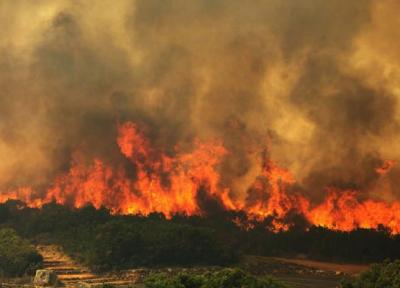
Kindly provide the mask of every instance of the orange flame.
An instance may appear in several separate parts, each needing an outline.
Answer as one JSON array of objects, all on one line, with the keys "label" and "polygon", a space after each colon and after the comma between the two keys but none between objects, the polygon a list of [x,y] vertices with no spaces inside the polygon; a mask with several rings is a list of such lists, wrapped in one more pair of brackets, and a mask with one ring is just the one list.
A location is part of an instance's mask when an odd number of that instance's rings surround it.
[{"label": "orange flame", "polygon": [[[200,190],[204,190],[207,196],[216,199],[227,210],[244,211],[249,218],[257,221],[273,216],[272,224],[275,230],[286,230],[291,227],[286,218],[292,213],[303,215],[310,224],[339,230],[348,231],[358,228],[376,228],[383,225],[395,233],[400,233],[400,202],[388,203],[372,200],[360,200],[356,191],[343,191],[333,188],[327,189],[326,199],[318,205],[311,205],[310,201],[302,195],[287,192],[287,188],[295,183],[295,179],[289,171],[278,166],[275,162],[265,159],[259,174],[247,192],[247,197],[243,200],[239,200],[232,196],[229,188],[222,185],[218,166],[228,153],[220,141],[203,142],[194,140],[194,150],[190,152],[181,151],[177,148],[176,155],[172,156],[162,151],[154,149],[136,124],[130,121],[119,125],[117,143],[123,156],[130,162],[135,173],[135,177],[129,176],[124,166],[114,167],[109,166],[100,159],[95,159],[88,165],[79,160],[79,157],[73,157],[70,169],[56,178],[44,194],[40,197],[32,188],[26,187],[0,194],[0,203],[10,199],[17,199],[26,203],[31,207],[40,207],[44,204],[53,201],[79,208],[91,202],[96,208],[107,207],[114,213],[147,215],[152,212],[159,212],[169,217],[176,213],[182,213],[188,215],[200,215],[204,212],[199,205]],[[383,165],[375,170],[380,174],[385,174],[395,165],[395,161],[386,161]],[[251,224],[240,223],[240,218],[233,221],[242,227],[252,228]]]}]

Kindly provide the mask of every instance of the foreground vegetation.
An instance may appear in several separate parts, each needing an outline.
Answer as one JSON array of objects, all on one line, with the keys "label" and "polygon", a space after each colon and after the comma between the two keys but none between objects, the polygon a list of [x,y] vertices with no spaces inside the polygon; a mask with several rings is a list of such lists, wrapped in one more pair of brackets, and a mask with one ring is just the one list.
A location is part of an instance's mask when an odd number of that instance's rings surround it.
[{"label": "foreground vegetation", "polygon": [[237,288],[241,287],[246,288],[286,288],[283,284],[276,280],[268,277],[260,279],[247,274],[240,270],[234,269],[225,269],[220,271],[201,275],[187,274],[183,273],[176,276],[169,277],[164,274],[155,274],[146,279],[145,284],[145,288]]},{"label": "foreground vegetation", "polygon": [[393,261],[395,262],[386,261],[381,264],[377,264],[371,265],[370,269],[359,276],[354,278],[345,279],[340,287],[345,288],[395,288],[400,287],[400,260]]},{"label": "foreground vegetation", "polygon": [[13,229],[6,229],[0,229],[0,276],[7,277],[21,276],[21,275],[35,271],[35,269],[39,267],[42,261],[42,258],[28,242],[19,237]]},{"label": "foreground vegetation", "polygon": [[[290,231],[276,233],[270,232],[272,217],[262,222],[252,222],[242,213],[222,211],[215,203],[208,203],[203,210],[208,212],[206,217],[175,215],[168,220],[161,214],[151,214],[147,216],[128,216],[112,215],[107,209],[96,209],[91,206],[87,206],[80,209],[73,209],[52,203],[45,206],[41,209],[31,209],[16,201],[10,201],[0,205],[0,227],[9,227],[14,229],[25,238],[43,243],[52,243],[62,246],[65,251],[94,270],[99,271],[141,266],[188,265],[226,265],[234,263],[244,254],[271,256],[290,256],[306,253],[310,258],[331,261],[368,262],[378,262],[388,258],[395,259],[400,257],[400,236],[392,236],[386,229],[370,230],[361,229],[350,232],[339,232],[317,227],[311,227],[302,219],[294,217],[287,220],[296,224]],[[234,221],[251,224],[252,229],[242,229]]]}]

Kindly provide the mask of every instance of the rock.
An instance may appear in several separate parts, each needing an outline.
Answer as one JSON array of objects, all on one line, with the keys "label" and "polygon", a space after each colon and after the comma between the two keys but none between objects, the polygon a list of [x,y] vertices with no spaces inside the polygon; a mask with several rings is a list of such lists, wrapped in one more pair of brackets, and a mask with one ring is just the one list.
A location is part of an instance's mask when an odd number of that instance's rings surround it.
[{"label": "rock", "polygon": [[58,285],[58,281],[57,276],[53,270],[37,270],[34,279],[34,285],[37,287],[55,287]]}]

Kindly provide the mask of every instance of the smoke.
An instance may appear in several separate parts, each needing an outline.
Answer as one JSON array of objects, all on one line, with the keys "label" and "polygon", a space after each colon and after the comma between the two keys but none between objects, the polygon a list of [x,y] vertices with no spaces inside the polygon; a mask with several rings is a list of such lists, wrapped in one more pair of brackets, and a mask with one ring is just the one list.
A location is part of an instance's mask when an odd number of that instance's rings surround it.
[{"label": "smoke", "polygon": [[87,161],[96,156],[113,163],[122,161],[116,142],[116,125],[118,121],[130,120],[141,124],[155,146],[172,153],[175,145],[190,146],[193,138],[222,140],[230,152],[221,167],[223,184],[232,187],[232,193],[241,198],[260,171],[261,156],[267,147],[269,156],[294,173],[301,191],[319,200],[326,186],[359,189],[377,198],[394,199],[399,182],[396,167],[383,178],[374,171],[387,159],[400,159],[399,148],[400,47],[397,12],[400,7],[396,0],[325,1],[319,0],[277,1],[198,0],[74,1],[49,1],[7,0],[0,3],[1,44],[0,49],[0,185],[5,188],[24,185],[46,186],[55,175],[68,167],[71,154],[78,149],[84,150]]}]

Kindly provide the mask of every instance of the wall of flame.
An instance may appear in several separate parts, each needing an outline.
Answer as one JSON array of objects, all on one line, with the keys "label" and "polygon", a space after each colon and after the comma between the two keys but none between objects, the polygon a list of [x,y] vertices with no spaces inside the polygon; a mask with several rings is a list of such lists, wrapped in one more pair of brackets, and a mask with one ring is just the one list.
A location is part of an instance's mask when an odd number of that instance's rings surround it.
[{"label": "wall of flame", "polygon": [[346,231],[358,227],[377,227],[380,223],[398,232],[398,218],[400,141],[400,57],[399,2],[395,0],[326,1],[310,0],[287,1],[271,0],[249,2],[225,0],[205,1],[163,0],[39,1],[14,0],[0,2],[0,192],[0,199],[17,198],[37,207],[51,200],[79,207],[90,201],[97,207],[105,205],[117,213],[149,213],[156,210],[169,216],[176,212],[191,214],[205,213],[199,198],[206,196],[217,199],[225,209],[243,210],[257,219],[274,214],[284,229],[287,216],[295,210],[312,223]]}]

